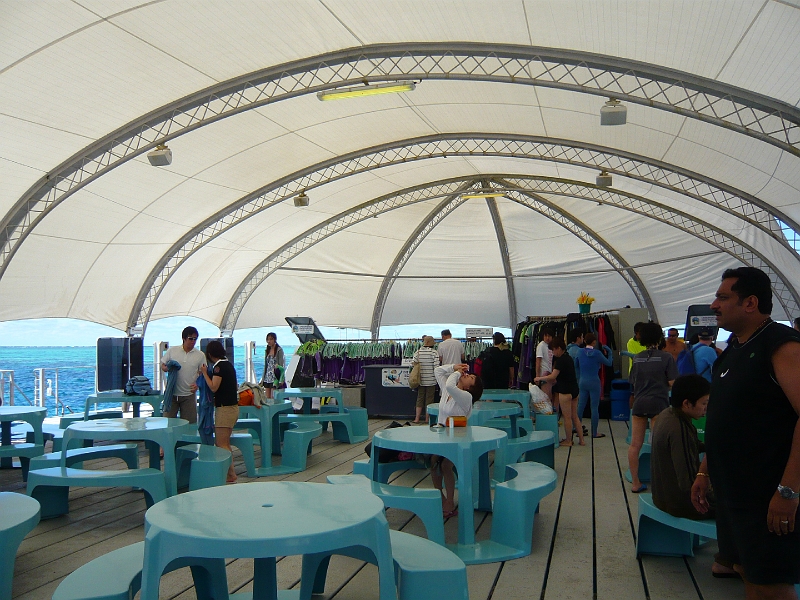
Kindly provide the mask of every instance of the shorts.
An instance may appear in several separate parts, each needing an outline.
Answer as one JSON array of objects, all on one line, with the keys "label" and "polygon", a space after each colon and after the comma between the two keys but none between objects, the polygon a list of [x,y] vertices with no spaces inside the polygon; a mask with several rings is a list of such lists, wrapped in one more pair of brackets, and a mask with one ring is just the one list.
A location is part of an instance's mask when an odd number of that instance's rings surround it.
[{"label": "shorts", "polygon": [[794,585],[800,582],[800,528],[796,527],[794,532],[779,536],[768,531],[766,518],[767,512],[767,504],[761,508],[733,509],[718,501],[716,518],[719,554],[724,561],[742,565],[747,581],[757,585],[784,584]]},{"label": "shorts", "polygon": [[229,406],[220,406],[215,408],[215,427],[232,429],[235,425],[239,416],[239,405],[231,405]]},{"label": "shorts", "polygon": [[264,388],[269,389],[271,389],[275,387],[275,386],[274,382],[261,382],[261,384]]},{"label": "shorts", "polygon": [[190,423],[197,423],[197,403],[195,394],[185,396],[173,396],[172,401],[170,406],[170,410],[162,412],[164,417],[177,418],[180,412],[180,418],[187,420]]},{"label": "shorts", "polygon": [[418,386],[418,393],[416,401],[416,407],[421,408],[433,403],[435,399],[435,395],[436,385],[430,386]]},{"label": "shorts", "polygon": [[641,418],[652,419],[658,416],[659,413],[654,414],[650,413],[643,413],[641,414],[633,413],[633,416],[639,417]]}]

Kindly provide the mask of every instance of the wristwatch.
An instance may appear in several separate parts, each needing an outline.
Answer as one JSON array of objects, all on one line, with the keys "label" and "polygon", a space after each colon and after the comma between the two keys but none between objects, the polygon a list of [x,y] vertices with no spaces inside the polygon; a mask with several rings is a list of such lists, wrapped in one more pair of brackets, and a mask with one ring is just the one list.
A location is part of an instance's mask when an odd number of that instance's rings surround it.
[{"label": "wristwatch", "polygon": [[796,499],[800,498],[800,492],[796,492],[789,487],[778,484],[777,490],[780,496],[785,499]]}]

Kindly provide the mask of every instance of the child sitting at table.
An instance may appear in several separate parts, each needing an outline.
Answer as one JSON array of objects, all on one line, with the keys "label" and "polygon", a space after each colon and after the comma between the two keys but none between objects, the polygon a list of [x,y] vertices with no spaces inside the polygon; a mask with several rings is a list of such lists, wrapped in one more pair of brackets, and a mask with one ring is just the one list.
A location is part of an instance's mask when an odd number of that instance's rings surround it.
[{"label": "child sitting at table", "polygon": [[[483,385],[479,376],[468,373],[468,364],[442,365],[435,369],[435,376],[441,391],[441,400],[439,404],[438,425],[448,426],[448,417],[459,417],[468,418],[471,412],[473,402],[478,401],[483,391]],[[453,463],[446,458],[433,455],[431,459],[431,475],[435,488],[439,490],[442,495],[443,518],[447,518],[458,515],[455,505],[455,479],[453,471]],[[444,491],[442,484],[444,479]]]}]

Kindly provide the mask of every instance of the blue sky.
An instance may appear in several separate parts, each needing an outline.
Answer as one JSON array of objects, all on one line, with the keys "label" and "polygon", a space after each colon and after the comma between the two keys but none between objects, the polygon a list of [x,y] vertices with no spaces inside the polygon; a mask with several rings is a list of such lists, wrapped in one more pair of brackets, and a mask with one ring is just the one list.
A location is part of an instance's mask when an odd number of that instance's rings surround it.
[{"label": "blue sky", "polygon": [[[0,322],[0,346],[95,346],[98,337],[124,337],[121,331],[102,325],[74,319],[54,318]],[[201,337],[219,337],[219,328],[205,321],[189,317],[173,317],[149,323],[145,333],[145,345],[160,341],[166,341],[173,345],[181,342],[181,330],[188,325],[196,326]],[[465,328],[476,325],[433,324],[422,325],[386,326],[381,329],[381,337],[400,340],[419,337],[423,335],[432,335],[438,338],[442,329],[449,328],[455,337],[463,337]],[[236,330],[233,335],[236,345],[253,339],[259,347],[264,345],[267,332],[274,331],[282,345],[295,345],[299,342],[286,324],[281,326]],[[319,327],[326,339],[355,339],[370,338],[369,332],[359,330]],[[509,336],[510,329],[494,328]]]}]

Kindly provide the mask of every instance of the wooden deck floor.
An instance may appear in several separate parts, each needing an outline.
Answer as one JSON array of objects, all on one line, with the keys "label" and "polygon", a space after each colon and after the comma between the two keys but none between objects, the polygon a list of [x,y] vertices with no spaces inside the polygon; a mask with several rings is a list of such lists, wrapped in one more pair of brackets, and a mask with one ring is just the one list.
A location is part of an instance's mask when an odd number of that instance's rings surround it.
[{"label": "wooden deck floor", "polygon": [[[713,542],[700,549],[694,558],[645,557],[640,561],[635,558],[636,497],[621,475],[627,467],[627,422],[602,421],[601,429],[608,437],[587,442],[587,446],[556,449],[557,490],[542,501],[535,523],[532,555],[512,561],[468,567],[471,600],[562,599],[683,599],[734,600],[745,596],[739,581],[712,579],[710,569],[716,547]],[[123,489],[72,488],[70,495],[70,515],[41,522],[23,542],[17,555],[13,593],[14,600],[48,600],[62,578],[86,562],[113,549],[142,540],[145,504],[141,493]],[[351,446],[334,441],[329,433],[315,440],[307,471],[286,477],[260,479],[324,482],[327,475],[351,473],[353,459],[364,458],[363,443]],[[349,558],[333,557],[324,598],[340,600],[368,600],[376,597],[377,571],[374,567]],[[161,586],[161,598],[187,600],[195,597],[188,568],[164,576]],[[228,566],[230,592],[249,591],[252,585],[252,560],[231,560]],[[279,587],[290,588],[298,585],[300,557],[287,557],[278,562]],[[410,513],[392,509],[386,512],[392,528],[425,535],[423,525]],[[0,470],[0,491],[25,492],[19,470]],[[427,471],[413,470],[397,474],[397,483],[432,487]],[[476,537],[483,540],[490,534],[491,514],[475,513]],[[458,532],[455,518],[444,524],[448,541],[455,541]],[[238,451],[234,454],[240,485],[248,482]],[[91,462],[92,468],[116,467],[114,459]],[[370,420],[371,432],[383,428],[388,421]]]}]

